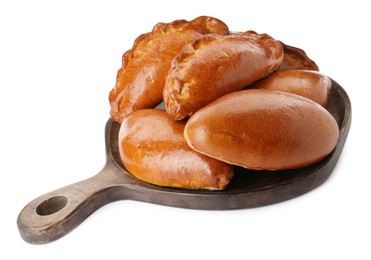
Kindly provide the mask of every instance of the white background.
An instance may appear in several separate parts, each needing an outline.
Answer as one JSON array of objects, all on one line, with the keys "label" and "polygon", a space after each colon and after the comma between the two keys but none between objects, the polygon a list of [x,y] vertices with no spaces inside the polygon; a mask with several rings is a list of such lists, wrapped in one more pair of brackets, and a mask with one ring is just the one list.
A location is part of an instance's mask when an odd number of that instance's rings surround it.
[{"label": "white background", "polygon": [[[366,123],[370,117],[370,63],[369,10],[366,6],[367,1],[235,1],[107,1],[0,1],[0,134],[1,206],[0,259],[105,259],[207,259],[336,259],[370,259],[371,223],[370,203],[371,193],[371,174],[369,165],[370,127]],[[150,31],[157,22],[168,22],[180,18],[190,20],[200,15],[209,15],[221,19],[234,31],[253,30],[266,33],[289,44],[302,48],[319,66],[321,71],[336,80],[348,93],[352,102],[353,118],[351,130],[341,157],[329,180],[312,192],[286,202],[261,208],[232,211],[199,211],[167,207],[132,201],[121,201],[110,204],[98,210],[73,231],[55,242],[44,245],[31,245],[23,241],[19,235],[16,224],[17,215],[28,202],[40,195],[55,189],[87,178],[98,172],[105,163],[104,140],[104,126],[109,116],[108,94],[115,82],[116,73],[121,65],[121,57],[139,34]]]}]

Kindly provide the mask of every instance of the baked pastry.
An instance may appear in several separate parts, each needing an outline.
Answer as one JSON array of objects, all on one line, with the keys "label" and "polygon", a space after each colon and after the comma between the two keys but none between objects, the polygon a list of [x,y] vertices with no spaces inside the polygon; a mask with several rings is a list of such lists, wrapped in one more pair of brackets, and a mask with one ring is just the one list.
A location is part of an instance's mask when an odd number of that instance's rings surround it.
[{"label": "baked pastry", "polygon": [[146,182],[161,186],[177,187],[193,189],[208,189],[215,190],[224,189],[231,179],[233,175],[233,171],[232,166],[192,150],[187,144],[183,136],[185,122],[176,122],[171,119],[164,110],[148,109],[133,112],[124,118],[121,125],[119,133],[119,150],[121,159],[124,165],[129,172],[136,177]]},{"label": "baked pastry", "polygon": [[266,34],[257,34],[251,31],[244,33],[237,33],[226,36],[214,35],[206,35],[200,38],[193,43],[184,46],[183,51],[173,59],[171,69],[167,77],[163,95],[165,107],[170,116],[176,120],[180,120],[191,115],[198,110],[220,97],[228,93],[241,89],[277,69],[282,62],[283,56],[282,44]]},{"label": "baked pastry", "polygon": [[324,107],[326,107],[328,98],[332,87],[331,80],[326,76],[316,71],[310,70],[283,70],[281,71],[277,71],[251,85],[250,89],[251,88],[263,89],[278,90],[288,92],[302,96],[310,99],[314,101]]},{"label": "baked pastry", "polygon": [[284,50],[284,56],[283,61],[280,67],[279,66],[279,70],[290,70],[297,69],[308,70],[312,70],[319,71],[319,69],[316,63],[308,57],[306,53],[302,49],[285,44],[281,42],[282,45]]},{"label": "baked pastry", "polygon": [[139,36],[135,41],[133,47],[122,56],[122,66],[117,75],[116,84],[109,94],[109,99],[111,107],[110,113],[113,120],[121,123],[122,117],[136,110],[146,108],[152,108],[162,102],[162,93],[166,76],[172,60],[181,50],[184,45],[194,41],[204,34],[228,34],[228,27],[221,21],[215,18],[205,16],[201,16],[191,21],[177,20],[170,23],[159,23],[153,27],[152,32]]},{"label": "baked pastry", "polygon": [[337,123],[330,113],[320,105],[306,98],[286,92],[260,89],[247,89],[226,95],[198,111],[188,120],[184,132],[185,139],[190,147],[199,152],[228,163],[251,169],[264,170],[278,170],[300,168],[318,162],[328,155],[334,148],[338,140],[339,132]]}]

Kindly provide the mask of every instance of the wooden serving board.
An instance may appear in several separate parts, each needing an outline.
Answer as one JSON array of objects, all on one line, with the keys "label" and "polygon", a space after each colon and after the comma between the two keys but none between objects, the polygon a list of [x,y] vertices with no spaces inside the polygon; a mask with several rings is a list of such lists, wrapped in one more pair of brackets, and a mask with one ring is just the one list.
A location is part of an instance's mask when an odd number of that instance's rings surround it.
[{"label": "wooden serving board", "polygon": [[319,186],[328,178],[335,166],[342,151],[351,123],[351,105],[347,94],[341,86],[332,80],[332,88],[327,109],[334,117],[339,125],[340,135],[337,145],[332,153],[316,164],[300,169],[280,171],[257,171],[244,169],[239,167],[235,167],[235,175],[231,182],[225,190],[221,191],[193,190],[174,188],[161,187],[144,182],[134,177],[126,171],[119,158],[118,143],[117,137],[120,125],[109,119],[106,125],[105,132],[107,162],[103,169],[96,175],[86,180],[70,185],[40,196],[26,205],[19,215],[17,221],[20,234],[25,241],[36,244],[45,243],[58,239],[66,234],[78,225],[93,212],[105,204],[118,200],[128,199],[170,206],[194,209],[221,210],[226,210],[259,207],[291,199],[307,192]]}]

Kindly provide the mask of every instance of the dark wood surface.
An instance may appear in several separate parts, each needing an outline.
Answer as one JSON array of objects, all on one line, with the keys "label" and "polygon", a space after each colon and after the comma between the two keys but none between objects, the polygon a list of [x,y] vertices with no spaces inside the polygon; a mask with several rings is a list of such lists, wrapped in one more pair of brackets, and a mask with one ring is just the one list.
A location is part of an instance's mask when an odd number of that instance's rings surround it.
[{"label": "dark wood surface", "polygon": [[128,199],[171,206],[194,209],[221,210],[228,210],[258,207],[280,202],[299,196],[319,186],[329,177],[337,162],[344,146],[351,123],[351,106],[349,98],[341,86],[332,80],[333,87],[331,92],[327,109],[334,117],[338,123],[340,131],[340,135],[337,145],[332,153],[323,160],[313,165],[300,169],[280,171],[256,171],[235,167],[235,177],[224,191],[188,190],[184,189],[161,187],[146,183],[135,178],[126,171],[119,158],[117,137],[120,125],[111,120],[107,122],[105,131],[107,162],[103,169],[96,175],[88,179],[62,188],[43,195],[35,199],[25,206],[18,216],[17,222],[20,234],[25,241],[36,244],[45,243],[56,240],[69,232],[97,209],[106,204],[117,200]]}]

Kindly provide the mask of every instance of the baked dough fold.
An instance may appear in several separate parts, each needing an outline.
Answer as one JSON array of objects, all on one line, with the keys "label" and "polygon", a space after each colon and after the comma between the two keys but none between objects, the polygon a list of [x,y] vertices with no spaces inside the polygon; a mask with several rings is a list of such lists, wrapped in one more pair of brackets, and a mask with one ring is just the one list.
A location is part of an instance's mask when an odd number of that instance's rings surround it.
[{"label": "baked dough fold", "polygon": [[111,107],[110,115],[112,119],[120,123],[122,121],[122,117],[138,109],[152,108],[162,102],[162,96],[165,79],[173,59],[182,49],[185,44],[193,42],[204,34],[218,34],[225,35],[229,33],[228,27],[221,21],[213,17],[201,16],[191,21],[181,20],[177,20],[170,23],[159,23],[153,27],[152,32],[139,36],[135,41],[132,49],[125,52],[122,58],[122,66],[117,74],[116,84],[109,94],[109,99]]},{"label": "baked dough fold", "polygon": [[166,79],[163,95],[166,110],[176,121],[190,116],[195,112],[218,98],[226,94],[243,88],[270,73],[278,68],[282,62],[283,56],[282,44],[266,34],[257,34],[253,31],[249,31],[244,33],[237,33],[226,36],[214,35],[206,35],[200,38],[193,43],[185,46],[180,54],[175,57],[172,63],[171,69]]}]

